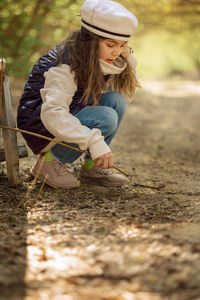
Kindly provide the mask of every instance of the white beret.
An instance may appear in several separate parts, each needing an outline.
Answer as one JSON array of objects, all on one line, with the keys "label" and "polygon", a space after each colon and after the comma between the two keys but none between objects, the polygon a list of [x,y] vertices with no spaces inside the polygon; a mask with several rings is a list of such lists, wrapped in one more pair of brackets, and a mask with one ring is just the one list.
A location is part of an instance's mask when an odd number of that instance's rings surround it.
[{"label": "white beret", "polygon": [[130,37],[133,33],[138,24],[136,16],[134,15],[122,5],[116,2],[109,0],[87,0],[82,4],[81,11],[81,25],[89,31],[101,36],[112,39],[128,41]]}]

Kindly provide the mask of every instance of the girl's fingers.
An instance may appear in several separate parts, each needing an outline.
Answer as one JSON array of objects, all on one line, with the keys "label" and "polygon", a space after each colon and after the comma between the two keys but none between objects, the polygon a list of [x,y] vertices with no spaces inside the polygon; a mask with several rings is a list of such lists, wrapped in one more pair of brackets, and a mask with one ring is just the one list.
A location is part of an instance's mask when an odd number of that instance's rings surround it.
[{"label": "girl's fingers", "polygon": [[109,163],[108,168],[111,168],[113,166],[112,155],[109,159]]},{"label": "girl's fingers", "polygon": [[96,159],[95,158],[94,162],[96,166],[100,167],[102,165],[102,161],[101,157]]},{"label": "girl's fingers", "polygon": [[101,167],[102,163],[103,163],[102,159],[97,159],[95,163],[96,166]]},{"label": "girl's fingers", "polygon": [[108,154],[105,154],[101,156],[94,161],[96,166],[103,168],[108,168],[112,167],[113,164],[112,159],[112,154],[110,153],[106,153]]},{"label": "girl's fingers", "polygon": [[108,168],[108,158],[107,157],[103,160],[102,165],[101,167],[104,168]]}]

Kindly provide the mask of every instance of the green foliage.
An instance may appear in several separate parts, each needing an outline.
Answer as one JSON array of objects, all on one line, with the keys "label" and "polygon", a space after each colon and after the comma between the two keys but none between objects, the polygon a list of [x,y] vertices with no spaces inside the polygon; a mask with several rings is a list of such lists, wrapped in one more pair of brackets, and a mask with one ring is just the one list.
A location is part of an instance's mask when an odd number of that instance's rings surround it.
[{"label": "green foliage", "polygon": [[126,0],[128,1],[119,0],[117,1],[124,5],[137,15],[139,22],[143,25],[140,29],[141,31],[145,30],[145,31],[153,29],[163,29],[168,30],[172,32],[179,33],[184,30],[190,30],[195,28],[199,28],[200,22],[199,18],[200,10],[200,0],[162,0],[158,1],[150,0]]},{"label": "green foliage", "polygon": [[[135,14],[138,18],[140,24],[135,34],[136,56],[139,56],[140,63],[144,70],[151,69],[151,72],[168,74],[174,70],[179,70],[183,72],[193,67],[200,68],[199,47],[199,40],[200,36],[199,21],[200,5],[199,0],[162,0],[158,1],[148,0],[126,0],[128,1],[118,0]],[[7,62],[7,67],[9,74],[20,77],[26,77],[32,66],[41,55],[47,51],[57,43],[61,42],[73,30],[79,28],[80,24],[80,7],[84,0],[22,0],[18,1],[14,0],[0,0],[0,57],[4,57]],[[169,34],[160,35],[163,31]]]},{"label": "green foliage", "polygon": [[28,0],[22,0],[18,1],[12,0],[1,0],[0,5],[0,15],[1,25],[0,38],[1,42],[0,47],[0,56],[6,58],[9,73],[19,76],[27,75],[33,62],[33,60],[38,58],[43,51],[52,46],[61,39],[65,38],[64,31],[68,31],[74,26],[75,14],[79,14],[80,1],[64,0],[66,1],[56,0]]},{"label": "green foliage", "polygon": [[188,45],[186,41],[185,35],[178,35],[172,34],[166,31],[156,31],[144,36],[138,40],[135,47],[135,51],[137,55],[138,63],[138,69],[139,77],[145,78],[173,76],[179,76],[187,72],[191,72],[197,68],[197,63],[195,57],[197,58],[197,48],[194,42],[194,47],[190,47],[190,51],[191,52],[187,51]]}]

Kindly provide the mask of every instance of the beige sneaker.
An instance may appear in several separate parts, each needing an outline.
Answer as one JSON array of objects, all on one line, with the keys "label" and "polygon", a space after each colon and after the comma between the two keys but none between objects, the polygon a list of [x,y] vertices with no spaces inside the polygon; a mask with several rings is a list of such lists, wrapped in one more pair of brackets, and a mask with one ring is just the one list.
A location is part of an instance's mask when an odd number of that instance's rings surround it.
[{"label": "beige sneaker", "polygon": [[114,173],[112,169],[105,169],[98,167],[94,167],[90,169],[86,169],[83,165],[82,168],[80,172],[80,178],[81,182],[89,183],[98,184],[106,186],[116,187],[117,186],[121,186],[129,183],[129,179],[124,175],[116,173]]},{"label": "beige sneaker", "polygon": [[55,160],[54,160],[50,162],[45,161],[41,155],[35,164],[30,171],[31,174],[39,180],[42,181],[46,178],[46,179],[45,183],[50,186],[56,188],[64,188],[68,189],[78,187],[80,186],[80,182],[68,171],[66,166],[62,164]]}]

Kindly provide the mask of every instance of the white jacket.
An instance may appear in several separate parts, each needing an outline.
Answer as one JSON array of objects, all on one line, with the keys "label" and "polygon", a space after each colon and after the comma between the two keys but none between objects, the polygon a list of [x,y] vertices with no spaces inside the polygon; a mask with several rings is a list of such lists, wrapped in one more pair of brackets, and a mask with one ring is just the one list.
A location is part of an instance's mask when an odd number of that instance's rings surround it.
[{"label": "white jacket", "polygon": [[[110,148],[105,142],[100,130],[98,129],[91,129],[81,124],[79,120],[69,112],[69,107],[72,101],[72,99],[77,89],[77,85],[74,80],[74,73],[70,71],[70,66],[63,64],[59,66],[50,68],[44,75],[45,79],[44,87],[40,90],[43,102],[41,110],[41,119],[47,130],[55,136],[55,141],[63,141],[69,143],[74,143],[79,145],[80,149],[85,150],[89,149],[92,159],[95,159],[104,154],[111,152]],[[112,64],[110,64],[104,61],[100,60],[100,65],[105,76],[106,74],[112,74],[106,83],[106,89],[104,92],[112,89],[112,75],[121,73],[126,67],[126,63],[124,63],[120,57]],[[137,63],[133,54],[130,54],[128,61],[133,68],[135,69]],[[56,144],[52,142],[42,151],[47,151],[53,147]],[[126,97],[127,101],[132,100],[127,98],[127,94]]]}]

